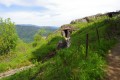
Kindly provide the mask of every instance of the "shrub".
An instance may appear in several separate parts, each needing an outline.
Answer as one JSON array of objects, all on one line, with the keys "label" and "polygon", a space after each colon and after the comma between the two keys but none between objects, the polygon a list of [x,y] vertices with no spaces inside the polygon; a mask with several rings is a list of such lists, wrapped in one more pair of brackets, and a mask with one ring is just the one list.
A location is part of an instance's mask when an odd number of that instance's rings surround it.
[{"label": "shrub", "polygon": [[3,20],[1,17],[0,20],[0,54],[2,54],[10,52],[10,50],[15,49],[17,42],[17,40],[18,36],[17,36],[15,27],[14,22],[13,24],[10,20],[10,18]]}]

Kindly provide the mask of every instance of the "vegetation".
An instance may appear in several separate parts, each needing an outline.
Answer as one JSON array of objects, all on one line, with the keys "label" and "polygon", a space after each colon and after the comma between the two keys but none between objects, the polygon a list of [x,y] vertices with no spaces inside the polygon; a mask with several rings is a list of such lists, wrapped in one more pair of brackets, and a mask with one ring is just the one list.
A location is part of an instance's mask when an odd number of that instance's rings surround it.
[{"label": "vegetation", "polygon": [[29,44],[24,43],[20,40],[18,40],[17,45],[14,51],[9,52],[9,54],[5,54],[0,56],[0,73],[3,72],[7,71],[8,70],[15,69],[13,68],[18,68],[32,64],[33,63],[28,60],[33,56],[30,54],[32,50],[33,50],[31,45]]},{"label": "vegetation", "polygon": [[42,36],[46,36],[50,34],[52,32],[56,30],[57,30],[57,28],[50,26],[46,27],[42,26],[28,25],[16,25],[16,27],[17,33],[21,40],[22,39],[24,42],[29,43],[33,41],[34,41],[34,35],[39,31],[37,30],[42,30],[43,28],[46,32],[42,34]]},{"label": "vegetation", "polygon": [[40,45],[40,42],[41,44],[43,39],[44,41],[44,37],[42,37],[42,34],[46,32],[45,31],[44,29],[40,29],[35,35],[34,38],[33,47],[35,47],[39,45]]},{"label": "vegetation", "polygon": [[[57,30],[55,34],[53,31],[53,33],[49,35],[46,39],[42,38],[41,39],[41,34],[37,33],[35,36],[35,41],[31,44],[26,44],[24,45],[28,45],[27,50],[23,55],[21,51],[23,50],[18,51],[20,52],[14,54],[21,55],[22,56],[17,56],[16,58],[20,57],[21,62],[19,63],[23,63],[23,61],[26,65],[25,61],[27,61],[35,64],[35,66],[27,70],[20,72],[16,74],[2,79],[3,80],[34,80],[32,79],[37,80],[103,80],[105,73],[106,63],[105,58],[108,51],[110,49],[118,42],[117,40],[120,36],[120,21],[119,17],[116,17],[116,16],[110,19],[106,16],[103,16],[97,19],[92,19],[92,22],[88,23],[81,23],[69,24],[75,28],[77,28],[77,30],[72,33],[71,38],[71,46],[68,48],[66,48],[58,50],[56,47],[59,40],[63,40],[63,38],[60,33],[60,30]],[[86,57],[86,34],[88,34],[89,47],[88,51],[88,55]],[[34,42],[37,45],[33,46]],[[11,67],[13,64],[14,63],[11,63]],[[12,60],[14,61],[18,60],[17,58],[16,60]],[[27,55],[27,58],[24,56]],[[0,63],[2,66],[4,65]],[[22,48],[21,46],[18,47]],[[0,69],[3,70],[1,67]],[[5,61],[0,61],[3,62]],[[99,38],[98,36],[99,34]]]},{"label": "vegetation", "polygon": [[4,21],[1,17],[0,20],[0,55],[3,54],[7,53],[14,49],[15,49],[17,42],[17,40],[18,36],[17,36],[15,28],[14,23],[11,22],[9,18],[5,20]]}]

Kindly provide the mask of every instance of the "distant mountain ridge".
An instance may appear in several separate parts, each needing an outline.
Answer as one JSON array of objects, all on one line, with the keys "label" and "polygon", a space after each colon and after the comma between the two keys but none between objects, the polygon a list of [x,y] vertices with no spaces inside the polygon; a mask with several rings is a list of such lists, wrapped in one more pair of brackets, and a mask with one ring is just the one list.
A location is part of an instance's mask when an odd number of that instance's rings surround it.
[{"label": "distant mountain ridge", "polygon": [[57,27],[53,26],[40,26],[29,24],[17,24],[16,26],[16,30],[18,35],[20,38],[21,39],[25,42],[32,42],[33,40],[33,38],[36,33],[39,29],[43,29],[47,32],[46,33],[42,35],[45,36],[46,36],[50,33],[58,29]]}]

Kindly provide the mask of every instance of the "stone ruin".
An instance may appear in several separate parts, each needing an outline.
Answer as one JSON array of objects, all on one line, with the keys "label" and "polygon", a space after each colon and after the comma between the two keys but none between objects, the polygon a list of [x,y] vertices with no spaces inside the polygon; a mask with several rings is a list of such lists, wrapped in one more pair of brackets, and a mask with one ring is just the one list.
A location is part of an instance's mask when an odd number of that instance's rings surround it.
[{"label": "stone ruin", "polygon": [[64,38],[64,40],[62,41],[60,40],[58,44],[58,49],[68,47],[66,48],[70,47],[71,42],[70,41],[70,36],[72,33],[73,29],[71,25],[65,25],[61,26],[61,34]]}]

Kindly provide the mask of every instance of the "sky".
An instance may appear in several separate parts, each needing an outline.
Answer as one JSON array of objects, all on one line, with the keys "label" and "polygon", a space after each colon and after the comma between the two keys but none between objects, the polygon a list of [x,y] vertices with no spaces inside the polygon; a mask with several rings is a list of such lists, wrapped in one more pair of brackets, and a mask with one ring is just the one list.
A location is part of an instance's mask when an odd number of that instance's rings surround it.
[{"label": "sky", "polygon": [[113,11],[120,10],[120,0],[0,0],[0,17],[5,18],[3,19],[10,18],[11,18],[11,21],[14,22],[16,23],[14,24],[30,24],[42,26],[55,26],[59,27],[64,24],[68,24],[73,20],[81,18],[87,16],[94,15],[100,13],[104,13]]}]

